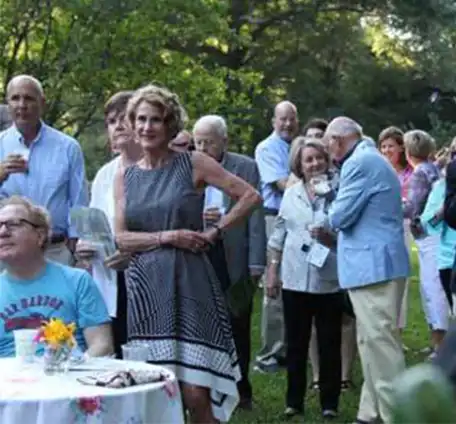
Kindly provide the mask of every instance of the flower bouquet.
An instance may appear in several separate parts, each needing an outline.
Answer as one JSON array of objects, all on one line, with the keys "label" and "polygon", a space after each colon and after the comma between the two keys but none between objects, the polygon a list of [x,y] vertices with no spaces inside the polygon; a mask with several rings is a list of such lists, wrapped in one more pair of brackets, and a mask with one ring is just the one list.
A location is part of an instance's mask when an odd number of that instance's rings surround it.
[{"label": "flower bouquet", "polygon": [[51,318],[51,320],[43,324],[39,330],[36,337],[37,342],[44,344],[44,370],[46,374],[51,374],[60,373],[65,371],[65,365],[70,358],[72,349],[76,344],[74,334],[76,327],[74,323],[67,325],[61,319]]}]

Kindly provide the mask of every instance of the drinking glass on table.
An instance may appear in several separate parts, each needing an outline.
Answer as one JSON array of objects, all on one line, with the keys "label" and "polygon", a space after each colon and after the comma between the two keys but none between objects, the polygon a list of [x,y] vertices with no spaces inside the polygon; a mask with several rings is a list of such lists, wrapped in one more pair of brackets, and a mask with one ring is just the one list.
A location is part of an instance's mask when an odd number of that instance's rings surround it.
[{"label": "drinking glass on table", "polygon": [[21,329],[17,330],[14,330],[13,333],[15,345],[16,358],[18,358],[24,362],[29,363],[33,362],[36,351],[37,342],[35,341],[38,331],[37,329]]}]

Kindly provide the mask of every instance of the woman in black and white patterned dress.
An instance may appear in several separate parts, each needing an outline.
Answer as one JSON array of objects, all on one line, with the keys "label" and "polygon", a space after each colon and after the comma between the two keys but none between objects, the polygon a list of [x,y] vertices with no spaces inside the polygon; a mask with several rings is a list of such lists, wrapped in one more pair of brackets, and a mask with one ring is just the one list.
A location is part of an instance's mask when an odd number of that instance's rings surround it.
[{"label": "woman in black and white patterned dress", "polygon": [[[128,104],[127,117],[143,149],[144,157],[137,164],[118,174],[115,185],[116,207],[116,235],[119,249],[134,253],[127,274],[128,318],[129,341],[147,344],[150,350],[150,362],[172,368],[181,384],[185,406],[189,411],[192,422],[211,423],[228,420],[238,401],[236,381],[241,377],[223,294],[215,273],[204,252],[220,236],[220,232],[247,216],[252,209],[260,203],[260,197],[253,187],[224,170],[216,161],[201,153],[176,153],[168,148],[168,143],[183,127],[185,115],[176,95],[163,88],[150,85],[137,91]],[[238,201],[236,206],[214,227],[204,232],[202,219],[203,203],[203,189],[208,184],[216,186]]]}]

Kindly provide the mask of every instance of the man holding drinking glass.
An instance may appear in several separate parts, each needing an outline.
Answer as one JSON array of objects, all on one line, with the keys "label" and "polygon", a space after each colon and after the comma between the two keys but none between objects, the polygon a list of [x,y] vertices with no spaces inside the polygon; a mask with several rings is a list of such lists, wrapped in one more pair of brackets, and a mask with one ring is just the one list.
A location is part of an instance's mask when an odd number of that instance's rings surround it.
[{"label": "man holding drinking glass", "polygon": [[45,102],[44,93],[41,83],[30,75],[19,75],[10,80],[7,86],[7,99],[13,126],[0,133],[0,198],[7,198],[13,195],[20,195],[47,209],[52,217],[52,235],[46,253],[47,257],[58,262],[69,265],[73,265],[73,254],[76,243],[76,234],[69,224],[70,211],[73,207],[86,206],[88,202],[87,187],[85,176],[84,159],[81,148],[76,140],[45,124],[42,119]]},{"label": "man holding drinking glass", "polygon": [[[252,213],[250,217],[227,231],[223,236],[223,243],[220,247],[219,253],[223,256],[222,260],[226,265],[228,300],[230,306],[232,329],[240,364],[242,378],[238,385],[240,397],[239,407],[245,409],[252,409],[252,390],[248,377],[251,343],[250,336],[253,301],[253,295],[264,269],[266,260],[265,249],[266,244],[265,225],[263,210],[259,208]],[[214,115],[205,115],[195,123],[193,133],[196,150],[202,151],[221,163],[225,169],[258,188],[260,180],[259,172],[254,160],[243,155],[227,152],[228,138],[226,121],[220,116]],[[203,213],[204,223],[209,226],[217,223],[223,215],[235,204],[216,187],[207,187],[205,194],[205,209]],[[212,259],[213,267],[220,272],[220,261]]]}]

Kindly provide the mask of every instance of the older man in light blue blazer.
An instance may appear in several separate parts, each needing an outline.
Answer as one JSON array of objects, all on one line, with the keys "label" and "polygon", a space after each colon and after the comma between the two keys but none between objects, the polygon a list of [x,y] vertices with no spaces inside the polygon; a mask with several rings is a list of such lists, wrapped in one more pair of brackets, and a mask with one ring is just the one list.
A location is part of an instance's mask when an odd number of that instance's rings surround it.
[{"label": "older man in light blue blazer", "polygon": [[379,418],[385,423],[391,422],[392,380],[405,368],[404,356],[397,326],[398,318],[406,280],[410,270],[409,258],[404,241],[403,226],[403,216],[399,181],[394,170],[378,151],[372,141],[364,137],[360,125],[347,117],[339,117],[330,122],[326,135],[333,158],[341,164],[340,185],[338,194],[329,211],[329,226],[338,232],[338,264],[339,282],[342,288],[348,290],[357,319],[358,344],[364,376],[364,380],[357,419],[358,423],[371,422]]}]

